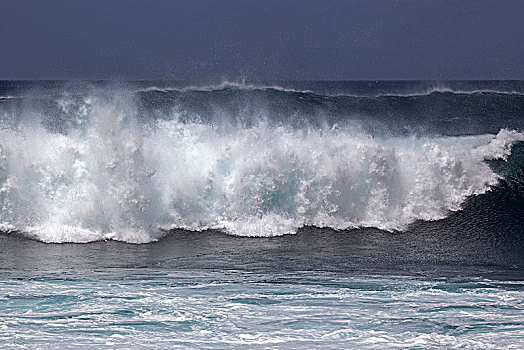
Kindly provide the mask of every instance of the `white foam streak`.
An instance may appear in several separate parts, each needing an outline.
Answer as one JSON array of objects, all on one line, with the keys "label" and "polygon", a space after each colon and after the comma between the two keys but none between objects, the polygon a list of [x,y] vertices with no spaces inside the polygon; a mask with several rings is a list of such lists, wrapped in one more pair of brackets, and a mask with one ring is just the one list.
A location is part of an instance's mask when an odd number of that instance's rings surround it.
[{"label": "white foam streak", "polygon": [[301,90],[283,87],[275,84],[267,85],[260,85],[247,83],[244,81],[240,82],[230,81],[224,81],[219,84],[211,85],[176,87],[158,87],[154,86],[139,90],[143,92],[169,92],[173,91],[178,92],[209,92],[225,90],[229,89],[233,90],[254,91],[258,90],[262,91],[267,90],[271,90],[284,92],[303,93],[315,93],[310,90]]},{"label": "white foam streak", "polygon": [[[518,91],[512,90],[505,91],[505,90],[482,89],[466,90],[455,89],[444,87],[432,87],[422,90],[409,93],[388,93],[375,95],[372,97],[410,97],[427,96],[431,95],[435,93],[449,93],[459,95],[489,94],[514,95],[520,96],[524,94]],[[360,96],[340,94],[336,96],[345,96],[362,97],[366,96]]]},{"label": "white foam streak", "polygon": [[157,239],[162,233],[160,229],[181,228],[193,230],[216,229],[243,236],[272,236],[293,233],[304,225],[342,229],[367,226],[388,230],[402,230],[416,220],[434,220],[444,218],[451,211],[459,210],[468,196],[485,193],[499,178],[484,161],[488,159],[505,159],[510,153],[511,145],[524,139],[524,134],[503,129],[496,135],[444,138],[399,138],[377,139],[353,130],[299,130],[260,123],[254,127],[224,129],[205,124],[179,122],[177,118],[148,127],[138,124],[128,103],[107,103],[92,98],[86,112],[86,123],[66,135],[53,133],[37,125],[24,125],[17,129],[0,129],[0,229],[21,231],[34,238],[47,242],[84,242],[111,239],[142,244]]},{"label": "white foam streak", "polygon": [[253,84],[243,81],[239,82],[231,81],[224,81],[219,84],[211,85],[199,85],[175,87],[160,87],[154,86],[138,90],[142,92],[210,92],[226,90],[259,91],[274,91],[307,94],[313,94],[334,97],[376,98],[385,97],[410,97],[429,96],[436,93],[449,93],[459,95],[490,94],[512,95],[519,96],[523,95],[522,91],[510,90],[480,89],[456,89],[440,85],[423,88],[409,92],[400,92],[382,93],[374,94],[353,92],[347,93],[333,93],[319,92],[308,89],[296,89],[285,87],[275,84]]}]

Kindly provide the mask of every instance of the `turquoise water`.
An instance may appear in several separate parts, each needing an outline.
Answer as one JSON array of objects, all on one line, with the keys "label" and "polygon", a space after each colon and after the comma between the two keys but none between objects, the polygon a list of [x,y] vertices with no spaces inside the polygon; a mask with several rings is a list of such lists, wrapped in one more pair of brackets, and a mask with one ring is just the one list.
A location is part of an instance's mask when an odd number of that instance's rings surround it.
[{"label": "turquoise water", "polygon": [[172,271],[149,269],[124,269],[118,268],[76,273],[59,271],[25,275],[4,270],[0,285],[0,341],[4,347],[55,348],[307,348],[313,347],[374,349],[391,348],[497,348],[520,349],[524,344],[524,282],[477,279],[425,279],[410,277],[341,277],[337,274],[306,272],[261,274],[242,271]]}]

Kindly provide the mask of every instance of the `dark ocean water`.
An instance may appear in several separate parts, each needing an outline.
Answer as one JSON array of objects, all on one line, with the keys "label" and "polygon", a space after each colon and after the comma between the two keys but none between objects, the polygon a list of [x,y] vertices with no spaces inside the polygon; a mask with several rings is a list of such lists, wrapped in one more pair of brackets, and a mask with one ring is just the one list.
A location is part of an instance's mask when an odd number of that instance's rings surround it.
[{"label": "dark ocean water", "polygon": [[524,336],[524,81],[453,82],[333,82],[229,83],[201,86],[169,82],[4,82],[0,82],[0,330],[0,341],[11,347],[77,347],[312,348],[464,347],[477,348],[522,348]]}]

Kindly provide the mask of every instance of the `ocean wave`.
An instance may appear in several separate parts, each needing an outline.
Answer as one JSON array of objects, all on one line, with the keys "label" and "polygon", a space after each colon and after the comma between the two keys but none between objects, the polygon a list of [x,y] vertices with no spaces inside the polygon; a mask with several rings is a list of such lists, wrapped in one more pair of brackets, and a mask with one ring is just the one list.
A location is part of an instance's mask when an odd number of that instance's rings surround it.
[{"label": "ocean wave", "polygon": [[486,164],[486,160],[508,158],[513,144],[524,140],[524,133],[503,129],[497,134],[455,137],[374,137],[358,129],[348,128],[296,128],[263,120],[248,126],[237,125],[219,126],[211,122],[184,121],[175,113],[171,119],[142,124],[137,121],[137,113],[127,100],[119,102],[95,98],[85,99],[80,122],[65,133],[55,132],[35,122],[0,129],[0,230],[21,232],[29,237],[47,242],[86,242],[110,239],[136,243],[145,243],[159,238],[169,229],[205,230],[214,229],[241,236],[266,237],[294,233],[302,226],[328,227],[338,229],[373,227],[389,231],[404,230],[414,221],[441,219],[458,210],[469,197],[484,193],[499,182],[500,177]]},{"label": "ocean wave", "polygon": [[421,97],[439,94],[470,95],[487,94],[519,96],[524,96],[523,92],[515,90],[477,89],[458,89],[442,86],[434,86],[426,88],[420,88],[412,91],[396,92],[380,92],[376,93],[366,92],[344,92],[318,91],[313,88],[309,89],[297,89],[283,86],[276,84],[252,84],[244,82],[225,81],[219,84],[205,85],[197,86],[199,85],[175,87],[159,87],[155,86],[139,89],[138,92],[146,93],[150,92],[163,93],[177,92],[181,93],[196,92],[212,92],[232,90],[241,91],[271,91],[298,94],[305,94],[326,97],[376,98],[401,97]]},{"label": "ocean wave", "polygon": [[269,85],[259,85],[242,82],[237,82],[225,81],[221,83],[214,85],[191,86],[179,87],[159,87],[153,86],[137,90],[140,92],[211,92],[227,90],[254,91],[273,91],[297,93],[305,93],[303,94],[315,93],[311,90],[302,90],[290,88],[286,88],[275,84]]},{"label": "ocean wave", "polygon": [[[373,97],[417,97],[428,96],[436,94],[443,94],[466,95],[489,94],[504,95],[523,96],[524,93],[515,90],[511,91],[500,90],[484,89],[463,90],[457,89],[437,87],[430,88],[420,91],[404,93],[386,93],[374,95]],[[356,97],[353,95],[345,95],[341,94],[340,96]]]}]

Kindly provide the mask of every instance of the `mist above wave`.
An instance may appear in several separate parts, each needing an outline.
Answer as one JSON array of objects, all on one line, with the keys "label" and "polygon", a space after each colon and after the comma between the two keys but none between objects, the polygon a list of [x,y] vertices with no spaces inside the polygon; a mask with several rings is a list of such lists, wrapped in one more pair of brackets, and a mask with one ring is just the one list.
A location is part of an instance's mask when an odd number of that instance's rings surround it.
[{"label": "mist above wave", "polygon": [[66,131],[46,126],[37,110],[36,117],[3,126],[0,131],[0,229],[20,231],[27,235],[46,242],[86,242],[104,239],[113,239],[137,243],[148,242],[162,236],[162,229],[181,228],[192,230],[217,229],[236,235],[249,236],[272,236],[293,233],[304,225],[341,229],[368,226],[388,230],[402,230],[416,220],[437,220],[460,208],[468,196],[485,192],[500,179],[484,161],[488,159],[503,159],[510,154],[511,145],[524,139],[524,134],[502,129],[498,134],[458,137],[374,137],[355,127],[296,127],[264,119],[263,110],[249,123],[229,123],[234,116],[216,115],[210,119],[188,118],[181,110],[173,110],[169,117],[142,123],[134,100],[128,96],[92,97],[61,98],[57,103],[68,116]]}]

